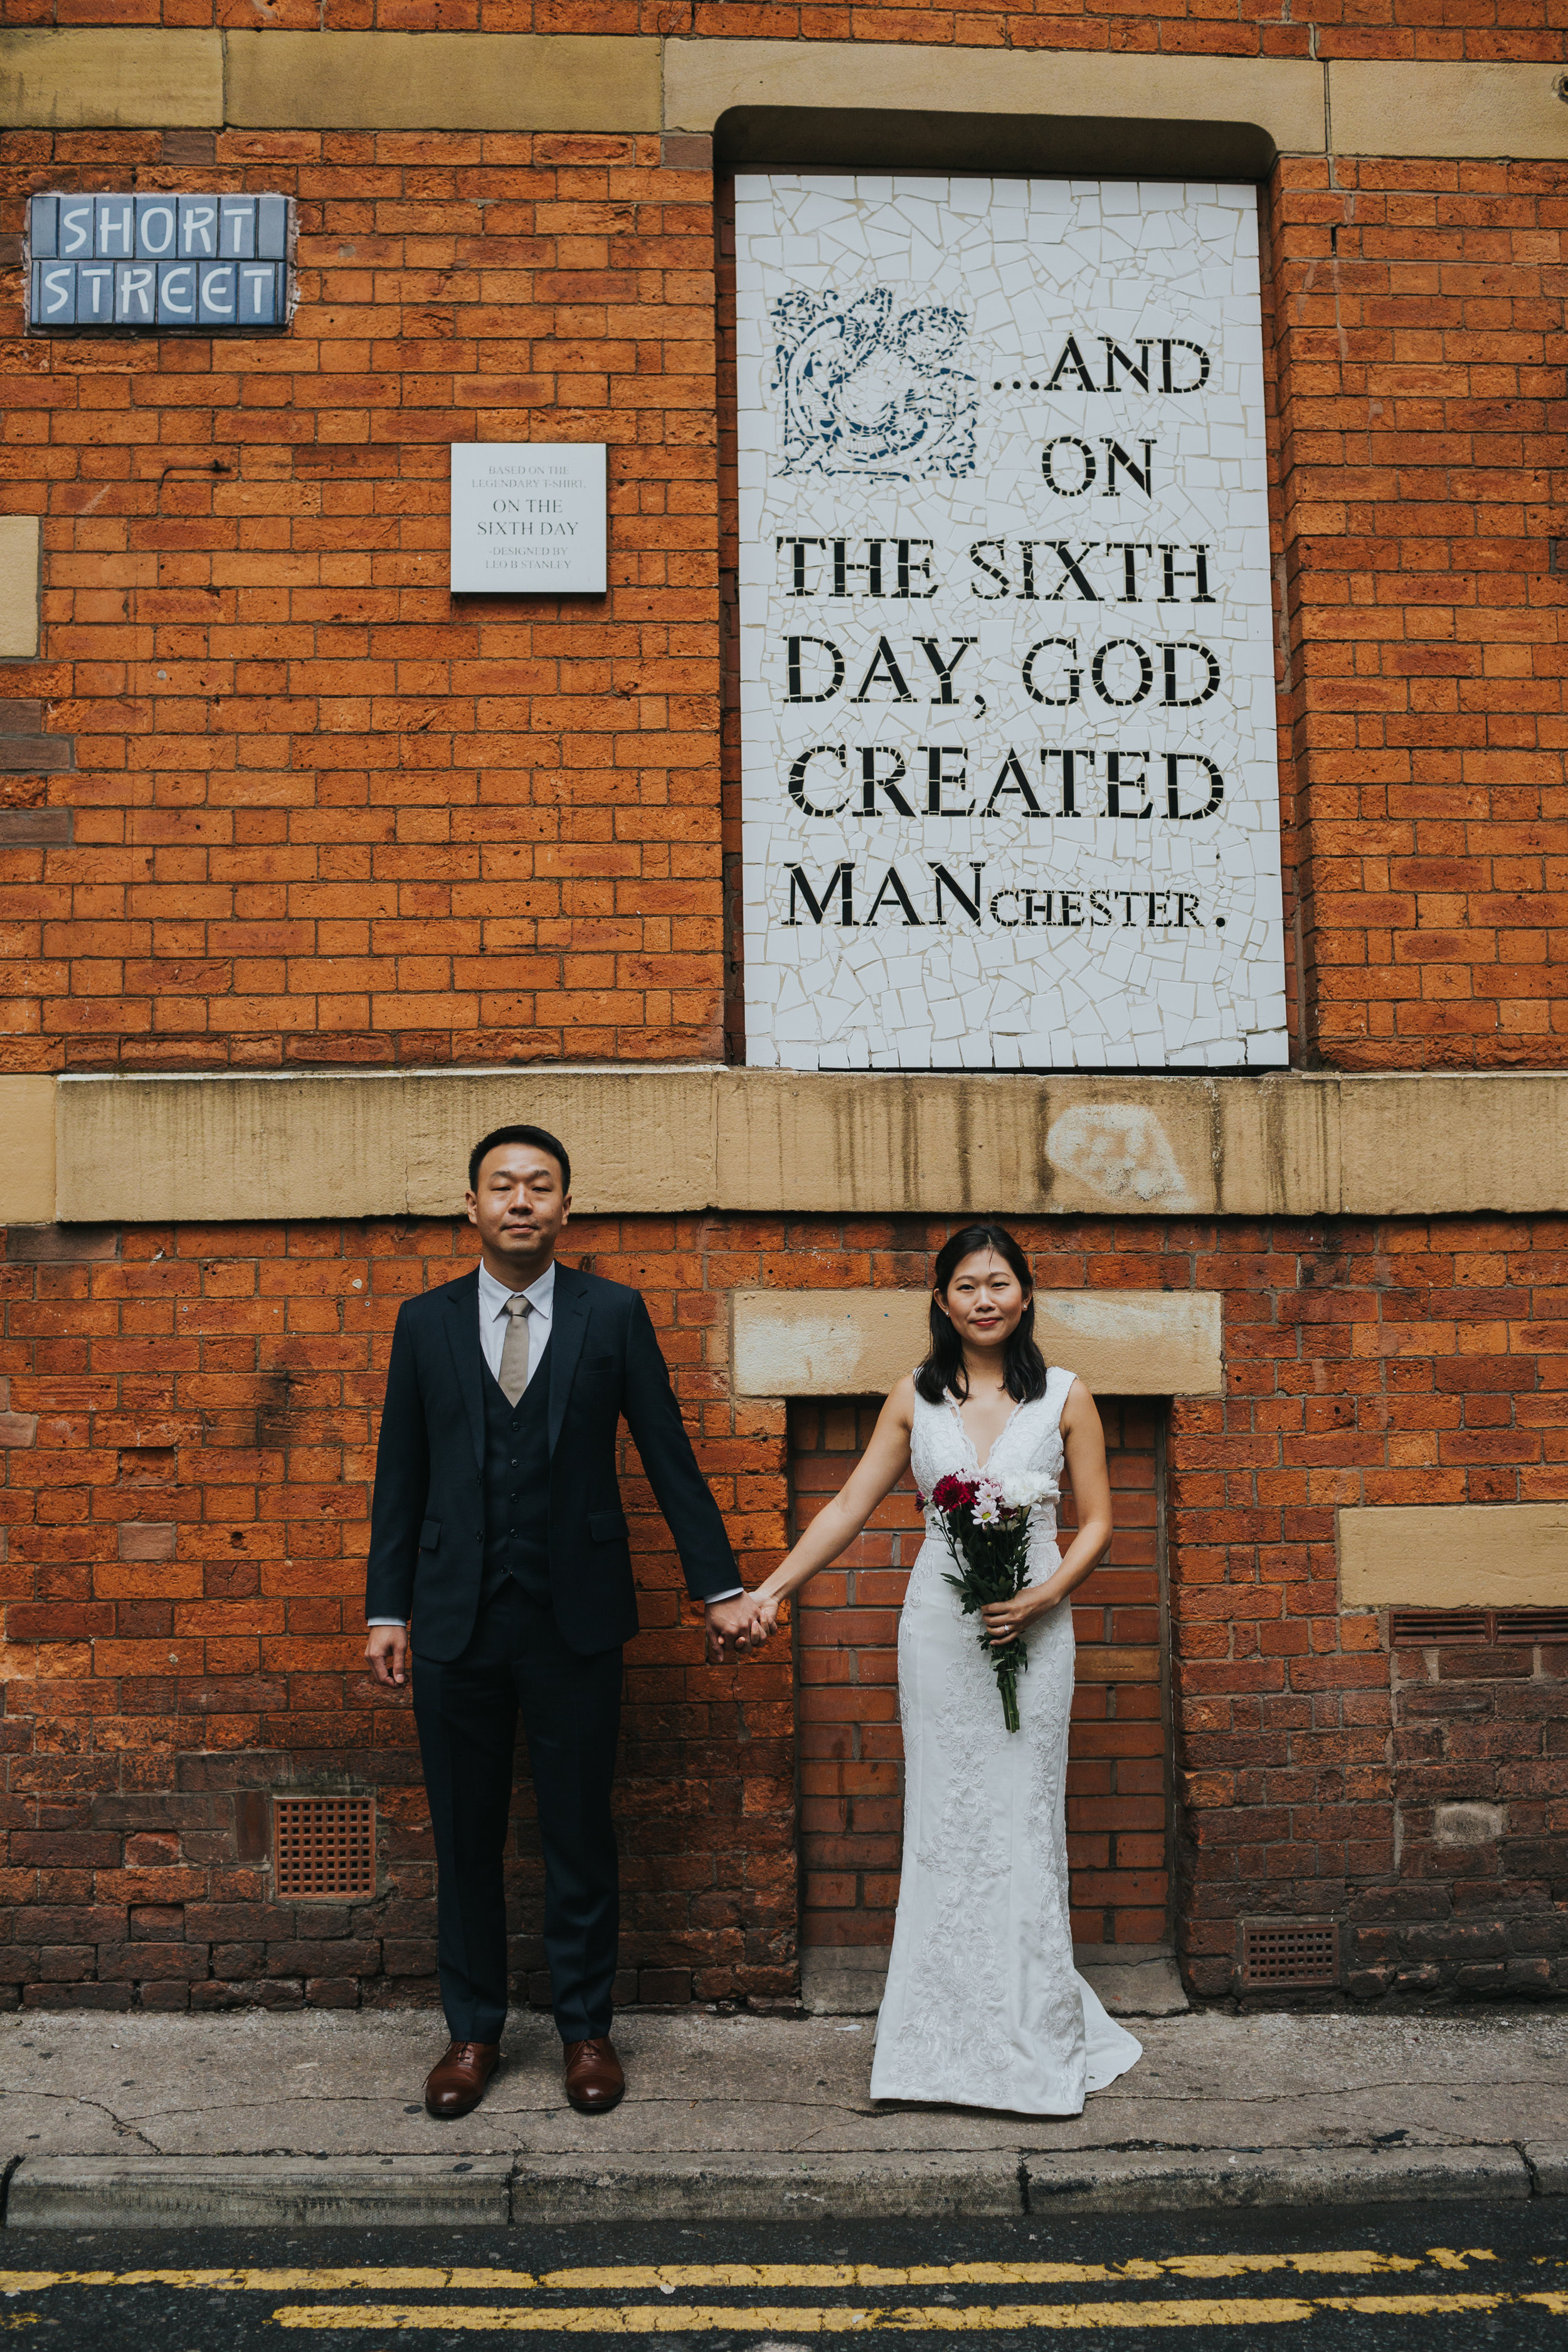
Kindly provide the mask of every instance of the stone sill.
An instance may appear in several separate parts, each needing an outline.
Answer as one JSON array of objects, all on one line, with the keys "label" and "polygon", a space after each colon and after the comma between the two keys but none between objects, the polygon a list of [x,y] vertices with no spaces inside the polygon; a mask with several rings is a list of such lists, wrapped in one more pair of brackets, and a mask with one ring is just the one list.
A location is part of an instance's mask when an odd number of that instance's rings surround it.
[{"label": "stone sill", "polygon": [[[1172,1946],[1077,1946],[1074,1962],[1111,2015],[1163,2017],[1185,2013],[1191,2007],[1182,1985]],[[833,2017],[873,2017],[880,2006],[889,1954],[885,1947],[806,1947],[801,1954],[802,2005],[808,2015]]]}]

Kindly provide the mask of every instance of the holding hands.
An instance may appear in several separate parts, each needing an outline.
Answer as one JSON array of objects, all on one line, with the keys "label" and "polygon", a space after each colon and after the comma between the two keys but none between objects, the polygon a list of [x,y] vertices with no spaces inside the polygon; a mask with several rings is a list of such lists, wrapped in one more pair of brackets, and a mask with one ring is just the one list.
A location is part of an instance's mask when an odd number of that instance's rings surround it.
[{"label": "holding hands", "polygon": [[722,1664],[728,1655],[742,1658],[763,1646],[777,1626],[778,1597],[754,1591],[706,1604],[705,1616],[710,1662]]},{"label": "holding hands", "polygon": [[[760,1590],[707,1604],[705,1614],[710,1661],[721,1664],[727,1657],[742,1658],[762,1648],[777,1628],[781,1596]],[[1023,1589],[1009,1601],[987,1604],[980,1613],[988,1637],[998,1646],[1020,1636],[1035,1618],[1055,1605],[1061,1595],[1044,1585]]]}]

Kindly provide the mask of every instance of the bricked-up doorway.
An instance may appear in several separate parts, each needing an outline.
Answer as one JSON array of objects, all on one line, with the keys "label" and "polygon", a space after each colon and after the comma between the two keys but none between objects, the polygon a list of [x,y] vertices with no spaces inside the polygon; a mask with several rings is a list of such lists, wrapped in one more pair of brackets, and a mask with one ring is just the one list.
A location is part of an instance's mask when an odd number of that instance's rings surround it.
[{"label": "bricked-up doorway", "polygon": [[[1162,1552],[1163,1407],[1158,1401],[1101,1399],[1117,1528],[1109,1558],[1074,1597],[1078,1662],[1069,1752],[1068,1827],[1075,1940],[1081,1945],[1154,1945],[1169,1941],[1171,1791],[1167,1653]],[[847,1558],[808,1587],[795,1618],[804,1946],[887,1946],[898,1893],[902,1820],[902,1748],[898,1716],[896,1647],[899,1607],[922,1532],[911,1479],[889,1496]],[[881,1401],[794,1402],[788,1409],[792,1510],[796,1533],[843,1482],[872,1431]],[[1073,1525],[1071,1491],[1063,1487],[1061,1523]]]}]

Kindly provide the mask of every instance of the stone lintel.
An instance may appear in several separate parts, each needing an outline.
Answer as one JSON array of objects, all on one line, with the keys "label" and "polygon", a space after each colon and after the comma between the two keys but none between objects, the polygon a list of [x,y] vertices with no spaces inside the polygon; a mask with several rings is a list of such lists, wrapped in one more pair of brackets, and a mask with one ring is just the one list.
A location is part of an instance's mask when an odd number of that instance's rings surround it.
[{"label": "stone lintel", "polygon": [[1568,157],[1568,108],[1560,93],[1561,64],[1335,60],[1328,68],[1332,151],[1337,153],[1418,158],[1562,160]]},{"label": "stone lintel", "polygon": [[58,1133],[57,1218],[121,1223],[457,1213],[470,1142],[494,1125],[528,1119],[561,1133],[574,1157],[577,1208],[601,1213],[730,1212],[774,1214],[1362,1216],[1556,1213],[1568,1206],[1568,1074],[1385,1076],[818,1076],[705,1067],[548,1068],[225,1076],[0,1079],[10,1111],[0,1175],[26,1165],[16,1207],[0,1197],[0,1216],[37,1221],[51,1112]]},{"label": "stone lintel", "polygon": [[564,35],[458,33],[244,31],[226,35],[226,121],[237,128],[537,131],[626,135],[660,130],[660,60],[657,38]]},{"label": "stone lintel", "polygon": [[0,31],[0,121],[9,127],[71,131],[91,128],[142,130],[207,126],[223,122],[223,35],[212,30],[96,26],[67,29],[19,28]]},{"label": "stone lintel", "polygon": [[[857,111],[1129,121],[1256,124],[1278,152],[1323,152],[1326,142],[1323,68],[1313,60],[1073,50],[994,50],[910,43],[675,38],[665,43],[665,113],[667,128],[710,131],[736,110],[804,110],[823,114]],[[921,157],[910,154],[905,168],[919,168]]]},{"label": "stone lintel", "polygon": [[453,130],[715,136],[729,163],[887,163],[888,125],[905,167],[1265,176],[1277,153],[1560,160],[1568,155],[1568,120],[1554,63],[1246,58],[1119,51],[987,50],[947,44],[465,32],[274,30],[89,26],[17,26],[0,33],[0,120],[15,128]]},{"label": "stone lintel", "polygon": [[1568,1502],[1344,1507],[1336,1514],[1341,1604],[1347,1612],[1394,1606],[1446,1610],[1568,1605]]},{"label": "stone lintel", "polygon": [[[839,1397],[885,1394],[927,1351],[929,1295],[924,1291],[858,1288],[829,1292],[745,1290],[732,1294],[732,1366],[736,1391],[742,1395]],[[1037,1292],[1037,1339],[1047,1361],[1071,1367],[1097,1392],[1119,1395],[1208,1395],[1222,1388],[1221,1294],[1144,1291],[1068,1293]]]}]

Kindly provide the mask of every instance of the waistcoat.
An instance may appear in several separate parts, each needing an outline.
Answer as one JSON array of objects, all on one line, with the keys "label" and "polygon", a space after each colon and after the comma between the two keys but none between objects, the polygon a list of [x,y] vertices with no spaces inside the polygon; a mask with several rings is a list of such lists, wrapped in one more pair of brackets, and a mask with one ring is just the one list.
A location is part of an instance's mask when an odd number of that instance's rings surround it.
[{"label": "waistcoat", "polygon": [[504,1592],[510,1578],[531,1599],[548,1608],[551,1603],[548,1545],[549,1481],[548,1410],[552,1342],[548,1345],[515,1408],[510,1406],[487,1363],[482,1367],[485,1410],[485,1527],[481,1608]]}]

